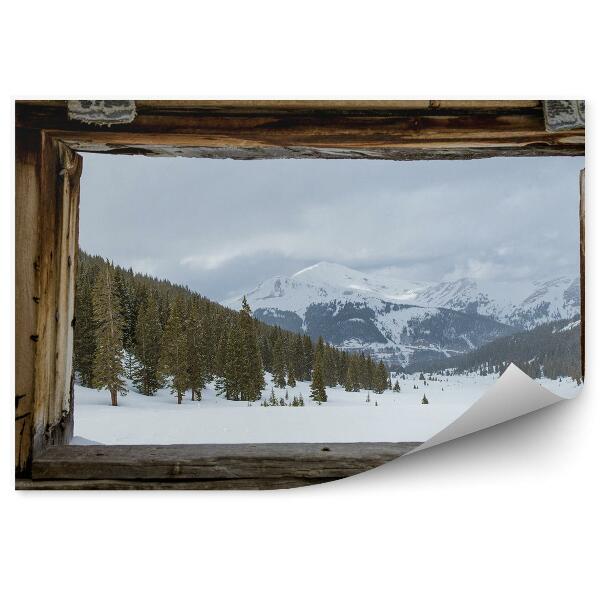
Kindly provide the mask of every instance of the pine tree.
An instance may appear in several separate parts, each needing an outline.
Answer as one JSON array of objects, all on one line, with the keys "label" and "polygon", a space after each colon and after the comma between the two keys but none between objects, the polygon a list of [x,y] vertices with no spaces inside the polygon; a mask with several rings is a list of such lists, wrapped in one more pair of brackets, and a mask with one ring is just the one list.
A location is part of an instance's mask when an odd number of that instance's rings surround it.
[{"label": "pine tree", "polygon": [[326,344],[323,349],[323,377],[325,386],[334,387],[337,385],[337,373],[334,349],[328,344]]},{"label": "pine tree", "polygon": [[285,365],[283,345],[281,336],[277,338],[273,350],[273,359],[272,370],[273,382],[276,387],[283,388],[286,386],[285,371]]},{"label": "pine tree", "polygon": [[244,400],[250,402],[259,399],[265,384],[264,379],[264,373],[255,325],[249,306],[244,296],[241,310],[231,325],[227,342],[224,372],[217,382],[217,391],[228,399],[233,400]]},{"label": "pine tree", "polygon": [[109,389],[111,396],[111,402],[113,406],[117,406],[117,393],[125,394],[127,390],[124,382],[123,353],[123,321],[120,310],[119,299],[116,292],[113,269],[106,263],[97,276],[93,298],[93,313],[96,326],[96,350],[94,355],[93,370],[94,386],[100,389]]},{"label": "pine tree", "polygon": [[311,391],[310,396],[313,400],[320,403],[327,401],[323,371],[323,367],[325,347],[322,337],[319,337],[317,343],[314,355],[313,364],[312,379],[310,387]]},{"label": "pine tree", "polygon": [[78,268],[75,301],[75,319],[73,349],[74,370],[78,373],[82,386],[93,387],[93,366],[96,347],[96,325],[93,312],[93,292],[96,273],[91,264],[83,260]]},{"label": "pine tree", "polygon": [[229,334],[229,324],[225,321],[223,321],[222,328],[220,333],[213,366],[213,372],[218,377],[223,377],[224,375],[227,352],[227,345]]},{"label": "pine tree", "polygon": [[357,392],[360,390],[360,375],[359,371],[357,358],[355,356],[351,356],[348,362],[348,366],[346,375],[345,388],[346,391]]},{"label": "pine tree", "polygon": [[401,390],[398,380],[396,379],[393,389],[393,391],[399,393]]},{"label": "pine tree", "polygon": [[240,328],[242,336],[243,350],[243,378],[241,386],[241,400],[254,401],[259,399],[265,386],[264,373],[259,347],[255,322],[249,305],[244,295],[240,315]]},{"label": "pine tree", "polygon": [[296,387],[296,379],[294,373],[294,367],[290,364],[288,364],[287,373],[288,371],[287,380],[287,385],[292,388]]},{"label": "pine tree", "polygon": [[178,295],[171,305],[169,315],[162,338],[160,366],[161,373],[169,379],[169,385],[172,394],[176,394],[178,404],[181,404],[183,396],[188,386],[188,370],[185,323],[185,318],[182,298]]},{"label": "pine tree", "polygon": [[[135,312],[135,292],[133,288],[131,277],[124,271],[120,268],[114,269],[115,288],[120,301],[120,311],[123,321],[123,346],[129,357],[133,357],[136,319],[137,315]],[[126,366],[128,373],[128,377],[131,378],[133,366],[133,359]]]},{"label": "pine tree", "polygon": [[133,374],[133,381],[140,392],[146,395],[152,395],[161,387],[163,383],[159,368],[160,359],[162,330],[159,318],[158,305],[155,297],[151,294],[146,299],[138,312],[136,331],[135,353],[137,361]]},{"label": "pine tree", "polygon": [[313,366],[314,355],[313,344],[310,337],[307,335],[303,335],[303,360],[302,381],[309,381],[311,377]]},{"label": "pine tree", "polygon": [[242,371],[243,367],[243,363],[241,341],[241,335],[237,318],[229,327],[225,353],[223,371],[216,384],[216,390],[219,395],[224,395],[227,400],[240,400]]},{"label": "pine tree", "polygon": [[204,347],[206,342],[204,329],[200,313],[200,309],[197,297],[193,297],[188,307],[188,313],[186,327],[186,341],[188,376],[188,386],[191,391],[191,400],[201,400],[202,390],[210,379],[207,349]]},{"label": "pine tree", "polygon": [[294,378],[295,381],[304,379],[304,366],[305,362],[304,357],[304,349],[302,337],[299,335],[295,335],[293,343],[291,346],[291,351],[289,359],[288,378],[289,376],[289,372],[293,372]]},{"label": "pine tree", "polygon": [[273,388],[272,387],[271,392],[269,399],[269,405],[272,406],[277,406],[278,404]]},{"label": "pine tree", "polygon": [[354,379],[351,366],[348,366],[345,379],[344,386],[345,391],[350,392],[354,391]]},{"label": "pine tree", "polygon": [[313,400],[319,403],[328,401],[324,383],[322,370],[321,361],[315,360],[313,369],[312,380],[310,386],[311,391],[310,396]]},{"label": "pine tree", "polygon": [[421,401],[421,404],[429,404],[429,402],[425,394],[424,395]]},{"label": "pine tree", "polygon": [[380,361],[375,370],[373,381],[373,391],[379,394],[383,393],[387,387],[387,372],[384,365],[383,361]]}]

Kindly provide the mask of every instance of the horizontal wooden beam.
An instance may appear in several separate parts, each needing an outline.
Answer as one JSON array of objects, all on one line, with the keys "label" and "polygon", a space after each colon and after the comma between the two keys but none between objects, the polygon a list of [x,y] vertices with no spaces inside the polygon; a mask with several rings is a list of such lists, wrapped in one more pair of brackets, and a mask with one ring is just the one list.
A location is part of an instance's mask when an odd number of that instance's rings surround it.
[{"label": "horizontal wooden beam", "polygon": [[[294,109],[311,110],[331,109],[342,110],[409,110],[423,109],[442,110],[446,109],[459,110],[463,109],[474,110],[504,110],[535,109],[541,107],[541,100],[498,100],[494,99],[482,100],[342,100],[307,99],[303,100],[288,99],[272,100],[227,100],[148,100],[140,99],[135,101],[136,107],[142,111],[163,109],[178,110],[182,109],[191,110],[205,109],[226,110],[245,110],[256,111],[266,110],[271,111],[275,109],[284,110]],[[66,100],[17,100],[18,104],[23,106],[46,107],[65,107]]]},{"label": "horizontal wooden beam", "polygon": [[[404,443],[262,444],[175,445],[157,446],[140,445],[132,446],[59,446],[50,448],[34,458],[31,481],[18,482],[21,488],[52,487],[54,482],[72,482],[65,487],[114,487],[118,481],[125,487],[138,487],[138,483],[153,486],[158,483],[179,483],[200,489],[208,487],[212,489],[293,487],[343,478],[377,467],[404,454],[420,444],[416,442]],[[83,481],[90,482],[84,486]]]},{"label": "horizontal wooden beam", "polygon": [[403,160],[463,158],[479,158],[498,156],[583,155],[585,150],[585,131],[581,130],[546,132],[541,102],[528,101],[513,104],[490,101],[471,104],[452,101],[432,105],[430,101],[355,105],[343,107],[334,102],[307,103],[249,102],[243,104],[173,101],[136,101],[137,115],[133,122],[100,126],[69,119],[66,106],[17,103],[16,120],[19,127],[40,128],[78,151],[157,156],[179,156],[246,159],[269,158],[365,158]]},{"label": "horizontal wooden beam", "polygon": [[305,478],[238,479],[212,480],[129,480],[107,479],[73,480],[37,480],[18,478],[14,489],[19,490],[258,490],[287,489],[330,482],[340,478],[309,479]]}]

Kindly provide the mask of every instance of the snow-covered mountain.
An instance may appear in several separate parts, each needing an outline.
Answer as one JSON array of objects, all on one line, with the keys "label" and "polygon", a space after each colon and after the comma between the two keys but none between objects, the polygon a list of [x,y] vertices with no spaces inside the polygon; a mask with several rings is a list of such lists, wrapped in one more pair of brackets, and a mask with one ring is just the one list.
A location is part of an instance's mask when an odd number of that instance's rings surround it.
[{"label": "snow-covered mountain", "polygon": [[545,322],[573,317],[580,312],[580,286],[578,277],[562,276],[548,280],[528,282],[482,282],[471,279],[462,279],[430,285],[424,289],[415,291],[412,301],[420,305],[445,307],[464,312],[488,315],[496,320],[523,329],[530,329]]},{"label": "snow-covered mountain", "polygon": [[[520,329],[527,329],[548,321],[572,317],[579,312],[579,282],[578,278],[562,277],[546,281],[528,283],[516,282],[490,283],[467,279],[438,283],[399,280],[393,277],[367,274],[338,264],[322,262],[297,272],[290,277],[271,277],[246,294],[255,316],[264,322],[295,331],[305,331],[312,337],[323,336],[325,340],[337,346],[352,349],[368,349],[391,362],[406,364],[414,353],[441,353],[447,356],[468,351],[492,340]],[[222,302],[227,306],[237,309],[241,306],[241,296]]]}]

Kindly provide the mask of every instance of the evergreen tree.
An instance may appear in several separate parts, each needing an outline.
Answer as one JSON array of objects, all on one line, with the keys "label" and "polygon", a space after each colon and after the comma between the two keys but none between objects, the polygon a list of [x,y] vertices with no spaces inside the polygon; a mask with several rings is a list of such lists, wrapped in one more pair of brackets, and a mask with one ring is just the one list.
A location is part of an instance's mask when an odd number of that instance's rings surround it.
[{"label": "evergreen tree", "polygon": [[117,406],[117,396],[119,392],[125,395],[126,391],[124,379],[123,356],[123,321],[120,310],[119,299],[116,292],[113,269],[106,263],[98,275],[94,289],[93,302],[93,314],[96,325],[96,350],[94,355],[93,370],[94,386],[100,389],[110,390],[112,406]]},{"label": "evergreen tree", "polygon": [[337,372],[334,349],[327,343],[323,348],[322,361],[324,385],[330,387],[335,387],[337,384]]},{"label": "evergreen tree", "polygon": [[348,366],[346,375],[345,386],[345,391],[358,392],[360,389],[360,377],[358,365],[358,361],[356,357],[352,356],[348,361]]},{"label": "evergreen tree", "polygon": [[259,399],[265,384],[263,366],[254,322],[249,305],[244,297],[237,319],[231,324],[227,345],[224,372],[222,377],[217,382],[217,391],[228,399],[233,400],[244,400],[250,402]]},{"label": "evergreen tree", "polygon": [[217,347],[213,367],[213,371],[216,376],[220,378],[224,376],[227,353],[227,345],[229,334],[229,324],[224,321],[219,337],[219,341]]},{"label": "evergreen tree", "polygon": [[[128,355],[133,358],[136,319],[137,315],[135,311],[135,292],[133,288],[132,278],[126,272],[121,269],[114,269],[114,276],[116,292],[120,303],[120,312],[122,317],[123,327],[123,345],[124,349]],[[133,359],[126,366],[128,373],[128,377],[131,378],[133,366]]]},{"label": "evergreen tree", "polygon": [[219,395],[224,395],[227,400],[240,400],[243,362],[241,343],[241,337],[239,327],[239,323],[236,319],[229,328],[226,346],[223,371],[216,384],[216,390]]},{"label": "evergreen tree", "polygon": [[163,384],[159,369],[162,331],[159,318],[158,305],[154,296],[149,294],[137,314],[135,353],[137,362],[132,379],[138,390],[145,395],[153,395]]},{"label": "evergreen tree", "polygon": [[313,346],[311,339],[308,335],[303,335],[303,360],[302,381],[309,381],[311,377],[313,366],[314,353]]},{"label": "evergreen tree", "polygon": [[187,362],[188,370],[188,386],[191,391],[191,400],[201,400],[202,390],[210,379],[210,374],[208,362],[208,352],[205,346],[206,342],[205,331],[200,312],[199,302],[197,297],[192,297],[188,307],[188,313],[186,329]]},{"label": "evergreen tree", "polygon": [[188,386],[188,357],[186,339],[185,318],[182,298],[178,295],[172,303],[164,332],[162,337],[160,367],[161,372],[168,380],[171,393],[176,395],[178,404],[181,404],[183,396]]},{"label": "evergreen tree", "polygon": [[300,335],[295,335],[294,340],[291,346],[291,352],[289,358],[288,373],[293,371],[294,380],[301,380],[305,379],[304,370],[305,361],[304,356],[304,349],[303,340]]},{"label": "evergreen tree", "polygon": [[281,337],[278,337],[273,348],[273,361],[272,370],[273,382],[276,387],[283,388],[286,386],[285,369],[285,363],[283,345]]},{"label": "evergreen tree", "polygon": [[424,395],[421,401],[421,404],[429,404],[429,402],[425,394]]},{"label": "evergreen tree", "polygon": [[288,373],[287,380],[287,385],[292,388],[296,387],[296,379],[294,373],[294,369],[290,364],[287,369]]},{"label": "evergreen tree", "polygon": [[401,390],[398,380],[396,380],[393,389],[393,391],[399,393]]},{"label": "evergreen tree", "polygon": [[324,383],[322,369],[322,361],[315,358],[311,383],[310,387],[311,391],[310,396],[313,400],[319,403],[328,401]]},{"label": "evergreen tree", "polygon": [[348,367],[345,379],[344,386],[345,391],[350,392],[354,391],[354,380],[351,366],[348,366]]},{"label": "evergreen tree", "polygon": [[90,263],[84,260],[78,266],[77,280],[75,298],[75,318],[73,352],[73,362],[74,369],[79,375],[82,386],[93,387],[93,366],[96,347],[96,325],[93,312],[93,294],[95,278],[95,271]]},{"label": "evergreen tree", "polygon": [[277,406],[278,404],[278,402],[274,393],[274,391],[272,387],[271,392],[269,399],[269,405],[272,406]]},{"label": "evergreen tree", "polygon": [[388,379],[386,370],[383,361],[380,361],[375,369],[375,373],[373,379],[373,391],[379,394],[383,393],[387,388]]},{"label": "evergreen tree", "polygon": [[243,350],[243,378],[241,388],[241,400],[254,401],[260,398],[262,391],[265,387],[264,372],[262,361],[259,349],[256,327],[249,304],[244,296],[240,313],[240,328],[242,336]]}]

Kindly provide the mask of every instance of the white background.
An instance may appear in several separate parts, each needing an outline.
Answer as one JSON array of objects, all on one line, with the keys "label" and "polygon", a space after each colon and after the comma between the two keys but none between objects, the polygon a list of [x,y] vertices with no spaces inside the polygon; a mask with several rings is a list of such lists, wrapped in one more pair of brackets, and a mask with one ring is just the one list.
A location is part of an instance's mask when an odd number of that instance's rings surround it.
[{"label": "white background", "polygon": [[[5,597],[84,598],[403,598],[589,598],[598,594],[597,563],[599,516],[600,399],[596,371],[598,347],[598,288],[592,271],[598,260],[598,243],[591,233],[599,228],[593,199],[596,156],[595,113],[598,97],[596,19],[580,5],[561,2],[447,2],[443,3],[327,2],[112,2],[27,2],[4,4],[1,17],[2,77],[1,245],[2,249],[2,425],[1,590]],[[554,98],[587,99],[587,255],[587,383],[580,398],[342,482],[298,490],[269,492],[127,492],[17,493],[13,491],[13,214],[14,98],[79,98]]]}]

